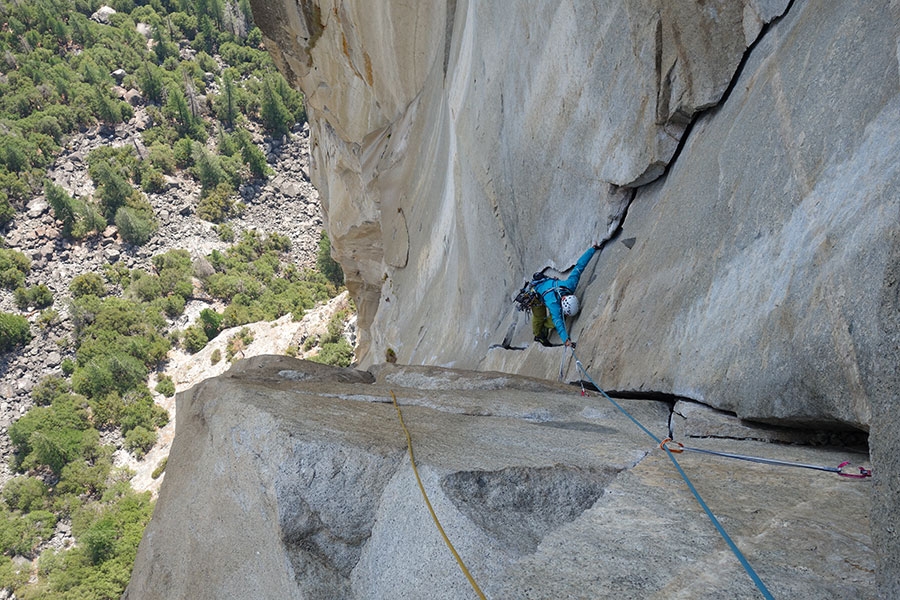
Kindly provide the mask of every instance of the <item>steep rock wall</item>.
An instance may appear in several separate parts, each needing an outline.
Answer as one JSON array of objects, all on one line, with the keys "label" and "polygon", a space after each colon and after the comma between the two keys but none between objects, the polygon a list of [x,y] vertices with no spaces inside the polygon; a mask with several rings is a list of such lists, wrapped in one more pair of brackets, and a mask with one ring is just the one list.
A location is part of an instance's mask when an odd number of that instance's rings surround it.
[{"label": "steep rock wall", "polygon": [[301,2],[254,3],[254,12],[281,67],[306,94],[312,130],[313,178],[323,198],[329,232],[360,310],[362,364],[379,363],[392,348],[401,362],[496,369],[548,377],[558,368],[558,353],[531,345],[524,351],[493,347],[506,339],[515,348],[530,344],[529,325],[510,309],[509,298],[525,276],[547,265],[565,270],[590,242],[613,239],[583,278],[583,312],[572,325],[582,357],[605,387],[681,394],[751,419],[785,423],[868,428],[876,473],[873,537],[880,551],[882,587],[886,595],[900,593],[900,519],[895,501],[900,491],[900,442],[895,441],[900,331],[898,291],[898,102],[898,5],[895,1],[799,2],[662,2],[650,0],[492,3],[461,0],[426,3],[306,0]]}]

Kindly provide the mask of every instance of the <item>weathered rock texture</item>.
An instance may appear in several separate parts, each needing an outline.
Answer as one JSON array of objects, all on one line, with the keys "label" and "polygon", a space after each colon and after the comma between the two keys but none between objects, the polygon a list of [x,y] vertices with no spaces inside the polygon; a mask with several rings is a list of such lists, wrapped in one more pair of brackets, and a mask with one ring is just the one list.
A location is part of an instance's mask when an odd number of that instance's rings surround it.
[{"label": "weathered rock texture", "polygon": [[[544,599],[655,598],[759,598],[759,592],[688,490],[664,452],[605,398],[573,388],[505,374],[456,371],[430,367],[384,367],[368,372],[338,369],[285,357],[266,356],[239,361],[231,370],[178,395],[177,430],[156,510],[140,546],[126,600],[167,599],[459,599],[475,597],[433,523],[417,487],[390,392],[397,396],[411,434],[420,475],[441,524],[487,597]],[[770,591],[779,599],[874,598],[874,559],[867,530],[870,482],[849,481],[831,473],[771,467],[692,453],[678,459],[693,482]],[[835,465],[842,460],[864,460],[866,456],[800,446],[698,439],[692,445],[809,463]],[[619,403],[650,430],[663,435],[669,428],[670,407],[663,402],[624,399]],[[678,416],[677,429],[686,429],[685,418]]]},{"label": "weathered rock texture", "polygon": [[333,246],[359,307],[362,364],[379,363],[391,348],[402,363],[493,369],[549,377],[557,370],[558,354],[531,346],[526,352],[490,347],[506,340],[521,348],[532,341],[528,325],[512,311],[509,299],[525,277],[546,265],[565,270],[591,241],[613,240],[584,276],[583,311],[572,326],[581,354],[604,387],[682,395],[760,422],[869,429],[876,476],[873,529],[883,595],[900,597],[900,448],[896,402],[900,353],[898,214],[900,207],[898,32],[900,8],[895,0],[693,2],[644,0],[504,3],[469,0],[422,2],[310,1],[252,3],[278,64],[306,94],[311,122],[312,179],[320,191]]}]

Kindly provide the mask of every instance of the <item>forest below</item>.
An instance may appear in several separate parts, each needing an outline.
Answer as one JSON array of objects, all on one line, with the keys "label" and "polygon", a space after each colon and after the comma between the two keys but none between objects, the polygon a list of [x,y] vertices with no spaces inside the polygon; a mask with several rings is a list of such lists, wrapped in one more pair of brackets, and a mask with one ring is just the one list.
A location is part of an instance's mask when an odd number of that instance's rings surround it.
[{"label": "forest below", "polygon": [[[153,393],[171,397],[176,389],[171,379],[161,374],[151,392],[148,382],[173,348],[196,353],[225,329],[293,314],[295,318],[340,291],[344,276],[331,258],[327,236],[321,236],[316,269],[302,269],[284,259],[293,241],[277,232],[236,231],[230,221],[243,212],[242,190],[265,183],[274,173],[265,149],[289,137],[305,120],[303,99],[274,68],[245,0],[122,0],[105,3],[89,0],[21,0],[0,3],[0,226],[4,235],[17,220],[28,218],[27,205],[42,196],[51,209],[59,239],[71,244],[86,243],[114,230],[126,251],[134,251],[162,232],[150,197],[165,194],[171,177],[189,178],[201,186],[195,216],[212,224],[227,248],[198,259],[179,247],[153,256],[151,269],[129,269],[120,261],[73,277],[64,292],[54,291],[33,272],[31,257],[6,243],[0,244],[0,281],[6,310],[0,311],[0,348],[4,362],[48,330],[65,330],[65,337],[56,344],[63,355],[58,371],[45,375],[31,391],[28,408],[7,430],[12,449],[8,477],[0,494],[0,588],[17,598],[118,599],[129,581],[137,546],[154,507],[150,493],[133,491],[127,470],[113,465],[114,438],[138,458],[157,442],[157,431],[170,417],[154,400]],[[80,196],[49,179],[47,172],[71,138],[90,132],[107,133],[135,125],[136,113],[143,115],[139,145],[99,145],[85,157],[94,193]],[[354,352],[340,332],[340,315],[322,340],[318,361],[347,365]],[[197,295],[213,299],[221,309],[206,308],[184,329],[171,326]],[[236,335],[221,360],[232,360],[248,340]]]}]

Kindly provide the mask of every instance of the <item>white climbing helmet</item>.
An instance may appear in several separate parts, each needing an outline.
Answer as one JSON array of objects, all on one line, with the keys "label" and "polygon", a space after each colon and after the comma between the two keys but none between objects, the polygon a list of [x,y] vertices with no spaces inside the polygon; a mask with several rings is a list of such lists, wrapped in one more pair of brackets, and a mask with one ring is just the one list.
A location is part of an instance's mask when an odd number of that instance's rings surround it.
[{"label": "white climbing helmet", "polygon": [[562,297],[561,301],[562,311],[565,316],[575,316],[579,311],[579,302],[576,296],[571,294]]}]

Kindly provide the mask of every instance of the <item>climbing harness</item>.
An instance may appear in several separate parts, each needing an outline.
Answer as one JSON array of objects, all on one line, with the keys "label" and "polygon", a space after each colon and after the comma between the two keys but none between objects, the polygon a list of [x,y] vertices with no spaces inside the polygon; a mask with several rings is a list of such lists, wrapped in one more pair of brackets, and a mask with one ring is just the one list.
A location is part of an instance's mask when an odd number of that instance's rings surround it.
[{"label": "climbing harness", "polygon": [[484,594],[479,587],[449,539],[439,521],[425,490],[424,486],[420,478],[414,457],[412,442],[410,434],[403,419],[402,413],[393,390],[391,393],[392,400],[401,426],[404,432],[406,439],[412,468],[418,485],[426,505],[437,528],[445,543],[456,560],[461,570],[469,582],[474,591],[481,600],[487,600]]},{"label": "climbing harness", "polygon": [[[836,467],[815,465],[737,454],[683,446],[685,445],[670,438],[666,438],[660,442],[660,448],[672,453],[680,453],[687,451],[771,465],[804,468],[829,472],[833,472],[843,477],[862,479],[872,476],[872,470],[862,466],[858,467],[859,473],[845,472],[845,468],[850,465],[850,461],[844,461]],[[673,443],[678,447],[672,447],[668,445]]]}]

